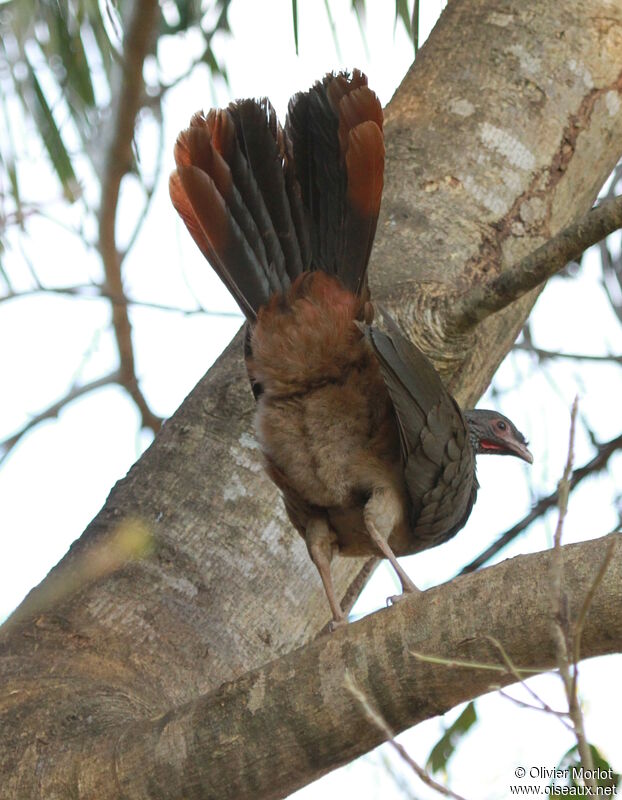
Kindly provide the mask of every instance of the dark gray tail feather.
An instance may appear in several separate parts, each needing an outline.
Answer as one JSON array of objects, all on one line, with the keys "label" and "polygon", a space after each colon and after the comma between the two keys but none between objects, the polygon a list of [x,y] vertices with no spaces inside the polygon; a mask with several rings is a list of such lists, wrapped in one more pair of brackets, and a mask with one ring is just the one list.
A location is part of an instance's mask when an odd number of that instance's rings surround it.
[{"label": "dark gray tail feather", "polygon": [[307,92],[297,94],[290,100],[285,130],[293,144],[295,175],[300,185],[311,232],[311,267],[338,276],[347,288],[358,294],[366,290],[366,273],[376,228],[382,194],[384,165],[383,116],[378,97],[367,87],[367,77],[357,70],[350,73],[328,74]]},{"label": "dark gray tail feather", "polygon": [[366,292],[366,273],[380,205],[384,158],[381,107],[362,73],[328,75],[311,89],[292,98],[285,132],[268,100],[240,100],[227,108],[193,116],[190,127],[179,135],[175,149],[176,170],[170,177],[171,200],[202,252],[225,283],[250,323],[273,294],[283,293],[304,270],[320,269],[338,276],[347,288],[356,293]]}]

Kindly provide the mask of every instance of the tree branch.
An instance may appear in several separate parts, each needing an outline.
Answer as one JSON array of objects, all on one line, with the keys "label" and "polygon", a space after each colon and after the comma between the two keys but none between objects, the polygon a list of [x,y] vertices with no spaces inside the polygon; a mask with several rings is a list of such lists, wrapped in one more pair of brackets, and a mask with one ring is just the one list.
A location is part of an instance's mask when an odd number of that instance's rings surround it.
[{"label": "tree branch", "polygon": [[448,300],[448,325],[459,331],[464,331],[474,326],[493,313],[501,310],[531,290],[538,287],[564,267],[568,262],[578,258],[587,248],[597,243],[611,233],[622,227],[622,195],[603,202],[583,216],[578,222],[572,224],[509,269],[473,285],[463,293]]},{"label": "tree branch", "polygon": [[143,181],[143,187],[145,194],[145,201],[133,229],[123,253],[123,260],[131,250],[134,245],[147,218],[157,188],[159,184],[161,175],[164,158],[164,146],[165,142],[164,125],[161,102],[151,104],[153,116],[157,120],[158,130],[158,141],[156,151],[156,160],[153,175],[150,184],[147,186]]},{"label": "tree branch", "polygon": [[62,398],[34,416],[19,430],[4,440],[0,442],[0,466],[12,450],[26,433],[45,420],[56,418],[61,410],[67,405],[76,399],[102,387],[119,382],[119,370],[115,371],[105,376],[72,389]]},{"label": "tree branch", "polygon": [[[476,558],[462,569],[459,574],[462,575],[475,571],[484,565],[537,519],[550,509],[558,504],[559,498],[558,490],[547,496],[539,499],[529,513],[515,525],[504,533],[491,545]],[[592,459],[581,467],[573,471],[570,481],[570,488],[571,492],[583,479],[595,473],[605,469],[611,456],[622,448],[622,433],[621,435],[597,446],[597,453]]]},{"label": "tree branch", "polygon": [[[290,656],[249,687],[244,713],[236,720],[225,715],[240,689],[237,677],[315,638],[328,616],[325,597],[302,540],[288,522],[274,488],[262,473],[260,457],[250,432],[253,405],[242,360],[242,336],[238,336],[126,476],[112,491],[105,505],[57,568],[21,605],[17,626],[0,643],[0,723],[7,746],[0,748],[0,796],[37,798],[66,797],[187,798],[220,796],[209,784],[234,773],[228,792],[245,779],[239,765],[248,762],[252,782],[260,768],[256,796],[267,782],[273,794],[327,770],[375,743],[352,698],[345,708],[340,657],[393,729],[460,701],[466,669],[417,664],[408,649],[481,661],[493,656],[482,644],[482,635],[495,632],[518,668],[552,652],[542,625],[546,579],[534,584],[536,560],[517,560],[485,573],[503,576],[502,611],[489,608],[493,584],[472,575],[359,623]],[[404,326],[438,361],[462,402],[474,403],[512,344],[529,311],[530,297],[491,317],[469,335],[452,340],[430,311],[436,299],[494,269],[504,252],[524,253],[531,237],[560,230],[590,205],[619,156],[619,112],[600,101],[619,73],[619,60],[602,46],[593,0],[563,4],[530,0],[508,2],[513,24],[499,27],[491,49],[490,4],[484,0],[450,3],[386,112],[387,178],[370,276],[377,300],[390,300]],[[64,598],[50,613],[39,613],[39,602],[54,575],[81,562],[80,555],[108,539],[126,516],[143,520],[152,533],[153,553]],[[538,51],[539,73],[559,89],[515,110],[517,60],[498,56],[518,43]],[[617,603],[605,646],[598,637],[613,612],[600,600],[619,585],[616,557],[586,620],[583,652],[587,655],[614,647],[620,622]],[[505,146],[494,149],[483,142],[488,130],[507,132],[537,159],[536,170],[511,167]],[[527,236],[514,233],[515,209],[535,197],[544,204],[543,223]],[[594,90],[567,76],[576,41],[582,41],[581,60],[596,78]],[[342,596],[361,564],[354,559],[334,560],[335,588]],[[289,712],[283,747],[279,742],[284,720],[270,727],[270,702],[275,698],[273,713]],[[491,619],[509,619],[513,630],[491,629]],[[580,564],[568,573],[578,584],[585,577]],[[280,751],[271,765],[263,757],[270,746]],[[460,98],[457,115],[448,107],[448,98]],[[309,672],[295,672],[307,652]],[[581,545],[581,563],[595,544]],[[489,264],[480,262],[491,241]],[[421,191],[434,180],[438,191]],[[160,736],[157,754],[150,747]]]},{"label": "tree branch", "polygon": [[613,363],[622,365],[622,355],[603,355],[572,353],[567,353],[543,349],[529,343],[516,343],[513,348],[515,350],[531,353],[537,356],[538,360],[545,361],[549,360],[562,359],[597,362],[600,363]]},{"label": "tree branch", "polygon": [[0,303],[21,299],[40,294],[54,294],[70,296],[82,300],[94,300],[105,299],[110,300],[112,305],[133,306],[161,311],[173,312],[185,315],[203,314],[209,316],[244,319],[240,312],[218,311],[209,310],[198,305],[194,308],[186,308],[136,299],[126,295],[116,296],[104,286],[93,283],[86,283],[81,285],[39,287],[16,292],[12,291],[7,294],[0,296]]},{"label": "tree branch", "polygon": [[[369,724],[359,704],[345,686],[348,674],[396,733],[496,687],[515,683],[516,677],[490,643],[490,636],[499,641],[516,670],[547,671],[555,666],[555,643],[550,624],[550,572],[554,554],[549,551],[516,558],[425,592],[324,637],[163,716],[129,725],[117,739],[112,760],[109,730],[101,744],[90,744],[78,770],[92,777],[93,761],[97,762],[97,782],[87,784],[93,796],[116,798],[168,797],[266,800],[283,796],[383,742],[387,733]],[[584,607],[585,591],[609,546],[617,550],[609,565],[608,580],[595,587],[583,632],[584,657],[622,651],[622,618],[619,613],[619,586],[622,579],[622,540],[616,534],[603,539],[562,547],[569,619],[576,619]],[[500,664],[500,671],[427,663],[411,656],[413,649],[442,657]],[[479,611],[483,603],[488,610],[483,619]]]},{"label": "tree branch", "polygon": [[[133,164],[132,147],[136,116],[142,104],[144,91],[143,64],[152,44],[154,29],[158,19],[159,7],[156,0],[134,0],[130,7],[127,23],[124,27],[124,57],[120,79],[120,84],[114,92],[107,141],[104,154],[102,188],[98,218],[99,228],[99,239],[98,248],[103,262],[108,291],[115,297],[123,297],[124,291],[121,269],[122,257],[116,245],[116,216],[122,179],[130,170]],[[135,402],[141,414],[142,426],[158,432],[162,420],[151,411],[139,387],[135,369],[130,322],[126,305],[113,304],[112,321],[120,359],[120,382]]]},{"label": "tree branch", "polygon": [[[567,586],[564,573],[564,558],[561,545],[564,521],[567,513],[570,490],[570,479],[574,456],[575,429],[579,397],[575,397],[571,410],[571,415],[567,461],[558,487],[559,503],[559,513],[554,538],[551,578],[551,593],[553,604],[551,627],[555,647],[558,670],[567,698],[569,716],[572,723],[582,766],[586,773],[584,778],[585,784],[595,794],[596,782],[592,775],[593,763],[590,747],[586,737],[584,719],[577,693],[578,663],[571,659],[571,647],[572,631],[581,624],[586,612],[586,603],[585,598],[576,619],[576,623],[572,625],[567,613]],[[593,582],[585,597],[590,597],[598,586]]]}]

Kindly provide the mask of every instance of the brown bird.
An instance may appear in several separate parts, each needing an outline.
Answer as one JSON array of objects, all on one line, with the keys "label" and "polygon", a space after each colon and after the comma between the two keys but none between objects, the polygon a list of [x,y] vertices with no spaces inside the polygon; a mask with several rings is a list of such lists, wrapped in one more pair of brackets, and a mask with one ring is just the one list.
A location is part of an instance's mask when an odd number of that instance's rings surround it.
[{"label": "brown bird", "polygon": [[290,520],[303,537],[322,580],[336,626],[346,621],[333,587],[329,565],[335,551],[347,556],[382,555],[391,561],[405,591],[417,591],[395,558],[433,547],[449,539],[466,523],[476,497],[475,453],[496,453],[533,461],[524,437],[505,416],[490,410],[461,411],[427,358],[388,319],[389,334],[370,326],[373,316],[367,281],[367,268],[381,202],[384,160],[381,105],[358,70],[331,75],[291,99],[284,130],[268,100],[240,100],[225,109],[196,114],[175,143],[176,169],[169,182],[172,201],[198,246],[233,295],[247,319],[245,358],[256,405],[256,430],[268,474],[281,491]]}]

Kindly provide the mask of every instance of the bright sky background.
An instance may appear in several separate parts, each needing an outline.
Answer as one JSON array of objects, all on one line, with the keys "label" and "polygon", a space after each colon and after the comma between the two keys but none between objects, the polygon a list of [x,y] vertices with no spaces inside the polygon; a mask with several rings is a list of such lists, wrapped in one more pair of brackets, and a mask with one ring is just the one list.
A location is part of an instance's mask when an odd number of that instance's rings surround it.
[{"label": "bright sky background", "polygon": [[[102,505],[111,486],[126,473],[150,439],[137,431],[137,412],[121,390],[109,387],[68,406],[57,420],[41,424],[16,447],[0,472],[0,616],[1,620],[61,557]],[[412,61],[412,48],[401,26],[394,30],[393,2],[369,0],[366,28],[367,52],[349,2],[331,2],[342,58],[336,53],[322,2],[300,1],[300,56],[294,52],[290,0],[267,3],[236,2],[231,9],[232,38],[221,40],[216,49],[227,67],[231,87],[209,85],[205,72],[197,72],[166,99],[166,170],[171,170],[173,139],[197,108],[228,103],[233,97],[269,95],[283,120],[288,98],[333,68],[362,67],[385,105]],[[446,581],[529,509],[531,483],[552,491],[561,473],[566,452],[569,407],[581,375],[581,406],[601,440],[619,433],[618,399],[622,394],[619,369],[565,363],[546,374],[525,355],[510,356],[498,373],[497,386],[509,392],[486,401],[510,416],[531,441],[536,461],[532,471],[514,459],[480,460],[478,472],[482,489],[468,526],[446,546],[403,560],[416,584],[423,588]],[[87,382],[115,368],[115,355],[106,302],[39,296],[3,304],[0,316],[0,373],[3,377],[0,439],[11,434],[33,414],[64,395],[74,381]],[[480,720],[451,762],[450,786],[466,796],[481,799],[507,797],[516,766],[553,768],[573,742],[556,718],[523,710],[494,694],[476,701]],[[241,317],[165,312],[136,307],[132,312],[138,372],[143,389],[156,414],[170,415],[228,342],[241,323]],[[197,297],[206,309],[232,314],[238,309],[212,273],[173,212],[164,180],[155,198],[152,214],[127,264],[126,281],[130,297],[192,309]],[[597,262],[591,260],[577,281],[556,281],[538,303],[533,319],[540,347],[592,353],[622,352],[621,330],[597,284]],[[619,682],[622,657],[585,662],[581,670],[581,690],[585,701],[588,736],[622,772],[619,729],[622,710]],[[382,764],[387,757],[419,798],[437,797],[405,769],[385,747],[295,794],[298,799],[356,796],[358,800],[405,797]],[[45,283],[61,285],[99,275],[99,264],[55,225],[41,220],[30,225],[31,237],[21,243]],[[611,490],[622,485],[622,460],[618,455],[606,480],[584,486],[572,502],[564,536],[566,543],[602,535],[616,524]],[[423,765],[442,728],[462,710],[454,709],[445,720],[431,720],[400,737],[413,757]],[[396,592],[392,571],[382,564],[357,605],[356,613],[366,613],[383,605],[385,596]],[[503,557],[550,547],[554,517],[549,517],[503,552]],[[178,42],[161,56],[180,73],[202,44],[189,35],[181,53]],[[557,679],[544,675],[531,683],[555,708],[564,706]],[[133,219],[138,195],[130,180],[125,183],[120,219]],[[426,37],[442,5],[438,0],[425,0],[422,4],[422,35]],[[17,252],[5,262],[16,284],[26,287]],[[576,464],[582,464],[591,454],[588,441],[577,441]],[[584,319],[587,306],[600,324],[587,329],[575,322]],[[150,129],[143,127],[143,160],[150,159]],[[34,159],[32,180],[38,180]]]}]

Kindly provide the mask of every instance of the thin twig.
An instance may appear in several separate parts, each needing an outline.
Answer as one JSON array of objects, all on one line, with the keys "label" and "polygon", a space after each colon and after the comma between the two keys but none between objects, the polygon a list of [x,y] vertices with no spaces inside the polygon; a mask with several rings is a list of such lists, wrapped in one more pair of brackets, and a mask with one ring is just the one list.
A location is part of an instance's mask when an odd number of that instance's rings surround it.
[{"label": "thin twig", "polygon": [[191,62],[187,69],[171,81],[167,83],[161,82],[158,90],[156,94],[147,100],[147,105],[156,104],[160,104],[166,93],[177,87],[181,83],[190,77],[198,65],[206,63],[206,58],[210,51],[209,45],[203,49],[200,55]]},{"label": "thin twig", "polygon": [[[568,712],[556,712],[527,684],[521,676],[519,670],[513,663],[502,644],[495,638],[491,636],[485,636],[484,638],[491,642],[499,652],[507,667],[510,672],[522,686],[525,691],[540,705],[536,706],[525,704],[534,709],[560,716],[568,716]],[[563,721],[566,726],[571,730],[573,729],[567,722]],[[517,703],[522,701],[515,700]],[[515,699],[508,696],[511,699]]]},{"label": "thin twig", "polygon": [[158,185],[162,170],[165,139],[164,132],[164,123],[162,113],[161,104],[156,104],[154,111],[154,116],[158,121],[158,140],[156,161],[153,175],[149,187],[145,187],[145,200],[143,207],[122,255],[122,260],[124,260],[134,245],[142,228],[152,204],[156,189]]},{"label": "thin twig", "polygon": [[548,706],[544,707],[540,705],[536,705],[525,701],[515,697],[506,692],[502,689],[498,689],[498,694],[507,700],[522,708],[553,715],[560,718],[561,723],[572,732],[573,730],[572,726],[563,718],[568,716],[568,711],[558,711]]},{"label": "thin twig", "polygon": [[563,529],[563,525],[567,511],[574,452],[575,427],[578,407],[578,398],[575,397],[571,410],[571,415],[568,450],[566,463],[557,489],[558,499],[557,503],[559,511],[553,542],[552,581],[552,595],[555,603],[554,616],[556,623],[554,627],[554,634],[557,644],[557,652],[558,664],[565,683],[564,673],[568,668],[568,657],[566,637],[567,625],[567,615],[564,604],[563,585],[563,554],[561,548],[561,540]]},{"label": "thin twig", "polygon": [[[153,100],[155,102],[160,104],[165,94],[176,87],[190,76],[199,65],[204,65],[210,62],[210,56],[213,57],[212,44],[213,37],[218,33],[222,34],[230,31],[227,18],[229,3],[230,2],[222,3],[220,13],[211,31],[202,31],[206,44],[200,55],[193,60],[185,71],[168,83],[161,82],[159,89]],[[226,70],[221,70],[219,66],[215,75],[222,77],[226,84],[228,81]],[[210,69],[210,80],[214,73],[214,69]]]},{"label": "thin twig", "polygon": [[22,237],[17,240],[18,247],[22,258],[32,279],[33,279],[35,286],[39,289],[43,288],[33,263],[26,251]]},{"label": "thin twig", "polygon": [[518,350],[533,353],[541,360],[552,360],[558,358],[572,360],[579,360],[597,362],[608,362],[622,364],[622,355],[597,355],[573,353],[566,353],[542,349],[530,344],[522,343],[516,343],[513,347],[514,350]]},{"label": "thin twig", "polygon": [[67,405],[81,396],[108,385],[119,383],[119,371],[117,370],[100,378],[72,389],[65,396],[34,416],[18,431],[0,443],[0,466],[4,461],[10,452],[27,432],[46,419],[56,418],[61,410]]},{"label": "thin twig", "polygon": [[[447,659],[440,657],[427,655],[411,650],[410,654],[418,660],[428,663],[441,665],[452,668],[457,667],[472,669],[493,671],[496,672],[507,673],[508,669],[502,665],[479,662],[475,662],[452,659]],[[539,674],[547,670],[543,668],[516,668],[516,674],[518,680],[522,680],[519,673],[525,673],[526,675]]]},{"label": "thin twig", "polygon": [[[83,240],[88,241],[79,229],[57,218],[43,205],[33,201],[27,204],[23,203],[20,208],[20,210],[3,217],[3,222],[6,228],[12,225],[17,225],[22,226],[22,223],[33,217],[39,217],[53,224],[73,236]],[[84,205],[84,199],[82,196],[79,201]],[[0,191],[0,198],[3,198],[4,193]]]},{"label": "thin twig", "polygon": [[461,331],[469,329],[491,314],[504,308],[531,290],[539,286],[562,269],[569,262],[578,258],[585,250],[622,226],[622,195],[604,201],[597,207],[592,209],[577,222],[572,224],[510,268],[497,275],[493,275],[472,286],[461,295],[448,297],[447,302],[448,328]]},{"label": "thin twig", "polygon": [[567,699],[570,718],[572,722],[582,766],[589,773],[583,776],[584,782],[595,794],[596,784],[590,773],[593,769],[593,761],[591,751],[585,733],[583,715],[578,701],[577,688],[578,666],[576,662],[572,663],[569,656],[567,599],[564,591],[563,556],[561,544],[564,522],[567,512],[570,489],[570,479],[574,454],[575,427],[577,414],[578,398],[575,398],[572,407],[567,460],[558,488],[559,502],[559,513],[554,538],[551,584],[551,592],[554,604],[553,609],[552,631],[555,644],[557,662]]},{"label": "thin twig", "polygon": [[388,752],[384,750],[380,750],[378,754],[383,769],[390,777],[396,787],[399,791],[402,797],[407,798],[407,800],[419,800],[419,798],[414,794],[405,774],[400,773],[396,768],[396,764],[391,759]]},{"label": "thin twig", "polygon": [[[101,198],[98,219],[99,234],[98,247],[104,267],[107,289],[116,297],[124,297],[124,290],[121,267],[122,257],[116,243],[116,218],[122,179],[130,171],[133,161],[132,147],[136,117],[144,98],[143,63],[151,48],[153,33],[158,17],[159,8],[157,0],[134,0],[128,7],[128,13],[124,33],[124,60],[118,76],[120,85],[113,88],[113,101],[104,155]],[[157,432],[163,420],[151,411],[139,386],[135,370],[131,325],[126,306],[118,303],[113,305],[112,321],[119,354],[120,383],[130,395],[140,411],[142,426]]]},{"label": "thin twig", "polygon": [[104,287],[93,283],[88,283],[69,286],[34,288],[16,292],[12,291],[4,295],[0,295],[0,303],[22,299],[41,294],[54,294],[70,296],[82,300],[97,300],[104,299],[108,300],[114,305],[132,306],[187,315],[203,314],[209,316],[228,318],[238,318],[242,321],[242,316],[240,312],[210,310],[198,305],[194,308],[186,308],[136,299],[125,295],[118,297]]},{"label": "thin twig", "polygon": [[[495,542],[471,562],[464,567],[459,574],[464,574],[472,572],[480,568],[496,555],[530,525],[558,503],[558,489],[549,495],[538,500],[530,512],[519,522],[500,536]],[[590,461],[574,471],[570,479],[570,489],[574,490],[577,485],[587,477],[606,468],[612,455],[622,449],[622,435],[597,446],[597,453]]]},{"label": "thin twig", "polygon": [[[580,611],[579,616],[573,630],[573,662],[576,666],[580,660],[580,648],[583,630],[589,609],[593,601],[596,591],[601,583],[608,568],[611,562],[616,541],[612,539],[609,545],[602,563],[587,593]],[[578,672],[575,668],[573,676],[572,695],[576,697],[577,691],[577,682]]]},{"label": "thin twig", "polygon": [[[572,473],[574,454],[574,447],[576,420],[578,409],[578,398],[575,397],[571,409],[571,419],[569,437],[569,442],[567,458],[562,477],[558,486],[558,502],[559,514],[554,537],[554,547],[555,555],[561,565],[562,564],[561,539],[564,521],[567,513],[568,502],[571,486],[570,478]],[[558,576],[560,583],[562,579],[561,571]],[[556,586],[557,589],[561,592],[561,586]]]},{"label": "thin twig", "polygon": [[383,733],[389,743],[416,774],[421,781],[442,795],[457,800],[466,800],[462,797],[436,781],[419,765],[415,762],[402,745],[395,740],[395,735],[379,712],[372,707],[364,694],[357,686],[347,670],[344,681],[347,690],[354,696],[361,706],[368,720]]}]

